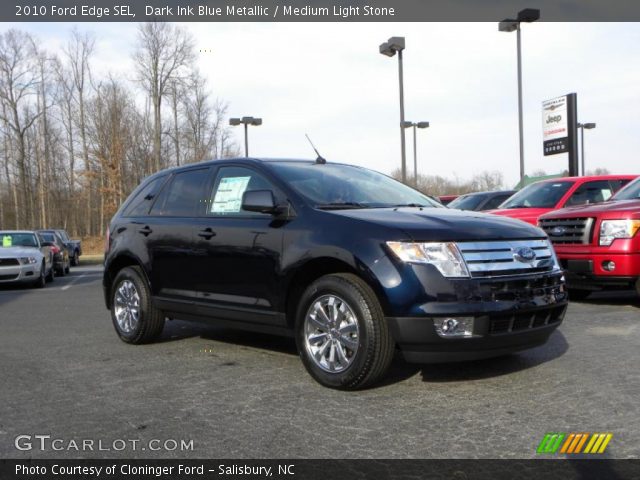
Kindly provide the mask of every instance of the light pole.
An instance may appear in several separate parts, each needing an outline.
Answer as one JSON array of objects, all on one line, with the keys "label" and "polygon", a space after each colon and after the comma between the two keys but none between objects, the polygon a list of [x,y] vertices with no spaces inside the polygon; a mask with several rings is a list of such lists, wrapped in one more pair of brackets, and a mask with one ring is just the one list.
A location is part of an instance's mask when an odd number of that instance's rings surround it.
[{"label": "light pole", "polygon": [[520,23],[525,22],[529,23],[540,19],[540,10],[536,9],[523,9],[518,14],[516,19],[505,19],[499,23],[499,31],[504,32],[517,32],[517,66],[518,88],[518,104],[519,126],[519,143],[520,165],[520,179],[522,180],[525,174],[524,157],[523,128],[522,95],[522,71],[521,48],[521,32]]},{"label": "light pole", "polygon": [[416,132],[416,128],[424,129],[430,127],[429,122],[416,122],[406,121],[402,124],[404,128],[408,128],[413,127],[413,142],[414,164],[414,186],[418,187],[417,186],[418,171],[417,164],[417,149]]},{"label": "light pole", "polygon": [[402,182],[406,184],[406,150],[404,126],[404,97],[403,74],[402,53],[405,48],[405,37],[390,37],[387,42],[382,43],[379,47],[379,52],[385,56],[392,57],[398,52],[399,80],[399,91],[400,113],[401,150],[401,158]]},{"label": "light pole", "polygon": [[254,126],[258,126],[262,124],[262,118],[255,118],[250,116],[246,116],[241,118],[230,118],[229,123],[230,125],[235,126],[242,124],[244,125],[245,154],[245,158],[249,156],[248,149],[248,126],[250,125]]},{"label": "light pole", "polygon": [[584,129],[592,129],[596,128],[596,123],[578,123],[577,126],[581,131],[581,153],[582,175],[584,176],[586,175],[585,166],[585,158],[584,135]]}]

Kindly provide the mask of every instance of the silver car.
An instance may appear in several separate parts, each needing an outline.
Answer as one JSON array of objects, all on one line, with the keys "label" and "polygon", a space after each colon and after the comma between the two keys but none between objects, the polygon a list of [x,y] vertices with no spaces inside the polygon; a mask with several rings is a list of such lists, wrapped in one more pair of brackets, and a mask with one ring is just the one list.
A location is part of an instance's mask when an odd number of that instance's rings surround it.
[{"label": "silver car", "polygon": [[53,254],[51,250],[52,244],[42,243],[36,233],[31,231],[0,231],[0,284],[9,283],[29,283],[40,288],[45,286],[47,280],[52,281],[55,275],[53,265]]}]

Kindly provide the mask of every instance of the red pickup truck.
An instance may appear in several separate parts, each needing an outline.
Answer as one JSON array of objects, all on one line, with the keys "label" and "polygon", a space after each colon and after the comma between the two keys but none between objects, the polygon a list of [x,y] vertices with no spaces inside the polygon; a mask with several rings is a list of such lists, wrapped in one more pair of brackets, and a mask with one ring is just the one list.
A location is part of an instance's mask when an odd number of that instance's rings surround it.
[{"label": "red pickup truck", "polygon": [[592,291],[604,289],[622,289],[635,288],[640,295],[640,205],[640,177],[616,194],[610,201],[590,206],[567,208],[544,215],[540,219],[539,225],[549,235],[565,273],[570,292],[570,298],[577,299],[586,298]]},{"label": "red pickup truck", "polygon": [[565,177],[540,181],[529,185],[512,196],[495,210],[491,210],[484,212],[516,218],[537,226],[539,217],[548,212],[566,207],[602,202],[610,199],[616,191],[637,177],[637,175],[603,175],[599,176]]}]

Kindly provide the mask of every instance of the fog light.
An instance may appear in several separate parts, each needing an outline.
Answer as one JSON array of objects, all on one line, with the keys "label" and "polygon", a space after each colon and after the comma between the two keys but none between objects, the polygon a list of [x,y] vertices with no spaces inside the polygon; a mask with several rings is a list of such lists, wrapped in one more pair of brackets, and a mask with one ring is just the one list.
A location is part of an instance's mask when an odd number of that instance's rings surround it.
[{"label": "fog light", "polygon": [[434,326],[438,335],[442,337],[471,337],[473,334],[473,324],[474,320],[473,317],[458,317],[456,318],[438,318],[434,319]]},{"label": "fog light", "polygon": [[606,261],[602,262],[602,267],[605,271],[609,271],[610,272],[615,270],[616,266],[615,262],[611,261]]}]

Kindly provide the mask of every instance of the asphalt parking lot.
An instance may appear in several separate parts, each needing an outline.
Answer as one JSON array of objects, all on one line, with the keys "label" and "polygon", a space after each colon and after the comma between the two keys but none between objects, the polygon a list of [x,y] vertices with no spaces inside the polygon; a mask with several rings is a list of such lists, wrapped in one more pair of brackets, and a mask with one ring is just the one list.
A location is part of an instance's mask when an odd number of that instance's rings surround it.
[{"label": "asphalt parking lot", "polygon": [[[632,294],[599,294],[589,301],[571,304],[566,319],[547,345],[518,355],[467,363],[425,366],[408,365],[397,358],[385,383],[369,390],[349,393],[334,391],[319,386],[306,374],[290,339],[221,329],[178,321],[168,322],[160,343],[143,346],[127,346],[117,338],[102,299],[100,265],[75,267],[69,276],[57,279],[43,290],[0,287],[0,458],[11,458],[531,458],[546,432],[613,432],[613,437],[604,456],[616,458],[640,458],[640,432],[639,399],[640,303]],[[41,448],[34,435],[50,435],[59,450]],[[31,435],[32,448],[15,449],[15,438],[20,435]],[[94,449],[73,449],[73,441],[94,440]],[[183,440],[193,448],[173,448]]]}]

